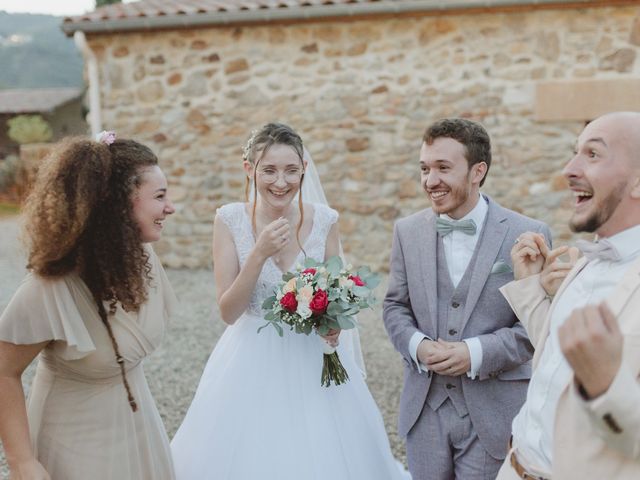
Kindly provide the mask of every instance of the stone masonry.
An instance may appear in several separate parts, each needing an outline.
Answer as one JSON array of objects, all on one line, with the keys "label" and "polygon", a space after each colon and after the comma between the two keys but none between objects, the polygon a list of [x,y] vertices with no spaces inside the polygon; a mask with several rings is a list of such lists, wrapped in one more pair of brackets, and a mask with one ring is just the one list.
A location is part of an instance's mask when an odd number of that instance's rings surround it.
[{"label": "stone masonry", "polygon": [[[571,201],[560,172],[571,156],[576,135],[589,118],[546,121],[535,115],[538,86],[551,81],[627,80],[640,78],[640,7],[613,7],[602,8],[543,10],[368,19],[157,31],[153,32],[88,35],[89,43],[99,59],[104,127],[146,143],[158,153],[179,212],[166,224],[165,237],[156,248],[170,267],[209,266],[212,223],[217,206],[244,198],[241,148],[251,130],[269,121],[287,122],[300,133],[317,164],[329,201],[341,214],[340,225],[345,251],[353,263],[365,263],[384,271],[387,266],[394,220],[429,205],[419,185],[418,153],[424,128],[431,122],[444,116],[463,116],[483,122],[492,137],[495,154],[484,191],[505,206],[550,223],[557,242],[571,239],[567,224]],[[589,102],[589,98],[577,98],[572,102]]]}]

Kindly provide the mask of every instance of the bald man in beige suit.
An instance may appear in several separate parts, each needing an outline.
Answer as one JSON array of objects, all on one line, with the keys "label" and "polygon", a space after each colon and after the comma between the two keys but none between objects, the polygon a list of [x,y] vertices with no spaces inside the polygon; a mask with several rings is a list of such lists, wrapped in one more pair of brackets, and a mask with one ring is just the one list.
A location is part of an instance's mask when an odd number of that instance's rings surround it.
[{"label": "bald man in beige suit", "polygon": [[588,124],[578,139],[575,155],[563,172],[576,199],[570,225],[574,232],[596,232],[598,241],[581,245],[584,256],[571,262],[561,261],[558,256],[566,251],[566,247],[550,251],[536,233],[521,234],[512,251],[515,280],[500,289],[527,330],[535,349],[533,372],[525,403],[512,424],[512,446],[497,480],[525,479],[582,480],[640,480],[640,249],[640,113],[620,112],[603,116]]}]

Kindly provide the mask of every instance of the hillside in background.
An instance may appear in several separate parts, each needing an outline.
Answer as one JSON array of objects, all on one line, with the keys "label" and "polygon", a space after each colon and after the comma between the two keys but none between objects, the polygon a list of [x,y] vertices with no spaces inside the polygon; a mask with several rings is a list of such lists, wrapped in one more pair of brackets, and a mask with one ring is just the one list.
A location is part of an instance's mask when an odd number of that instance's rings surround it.
[{"label": "hillside in background", "polygon": [[65,36],[60,29],[62,17],[34,14],[10,14],[0,10],[0,89],[17,88],[66,87],[82,86],[82,58],[72,39]]}]

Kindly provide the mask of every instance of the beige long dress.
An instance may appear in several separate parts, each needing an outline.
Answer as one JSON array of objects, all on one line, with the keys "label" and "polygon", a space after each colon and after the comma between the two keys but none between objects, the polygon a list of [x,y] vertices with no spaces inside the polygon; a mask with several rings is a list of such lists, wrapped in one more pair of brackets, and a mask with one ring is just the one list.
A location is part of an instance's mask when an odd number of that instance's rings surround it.
[{"label": "beige long dress", "polygon": [[175,298],[165,273],[151,248],[152,279],[148,301],[137,314],[129,314],[120,307],[110,321],[127,369],[127,377],[138,406],[138,412],[131,411],[107,331],[100,319],[90,291],[77,275],[73,274],[52,281],[32,274],[27,276],[0,318],[0,340],[17,344],[31,344],[52,340],[40,355],[36,373],[28,399],[28,415],[32,441],[37,457],[54,480],[174,480],[174,474],[167,435],[144,376],[142,362],[161,342]]}]

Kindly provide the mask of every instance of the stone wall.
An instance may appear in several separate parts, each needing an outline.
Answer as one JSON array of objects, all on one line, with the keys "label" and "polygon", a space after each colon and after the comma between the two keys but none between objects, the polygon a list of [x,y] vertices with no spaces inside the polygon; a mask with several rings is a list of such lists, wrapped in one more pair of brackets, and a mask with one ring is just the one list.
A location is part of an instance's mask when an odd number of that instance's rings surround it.
[{"label": "stone wall", "polygon": [[292,125],[302,136],[315,159],[331,204],[341,213],[340,225],[345,250],[353,262],[366,262],[376,268],[386,270],[394,220],[428,206],[419,184],[418,154],[423,131],[429,123],[444,116],[463,116],[481,121],[491,133],[495,155],[484,191],[506,206],[550,223],[558,240],[570,239],[567,223],[570,201],[560,172],[585,121],[536,121],[536,87],[548,81],[639,78],[640,10],[636,7],[599,8],[371,19],[352,21],[230,27],[90,36],[90,43],[100,61],[104,127],[149,144],[159,155],[179,211],[166,225],[165,238],[157,247],[168,266],[210,266],[210,243],[214,210],[224,203],[244,199],[244,179],[241,167],[241,148],[251,130],[274,119]]}]

